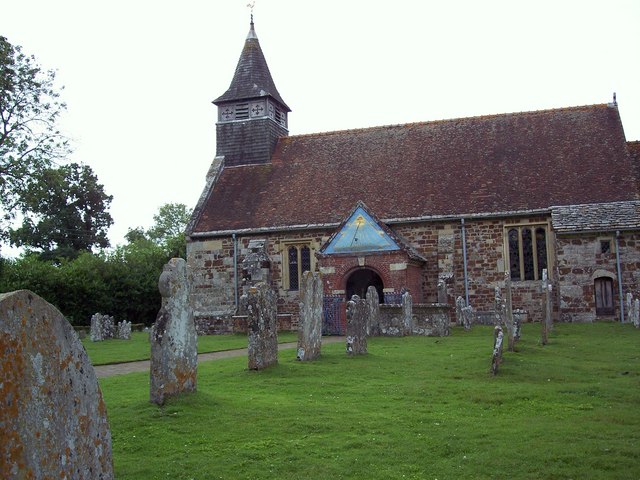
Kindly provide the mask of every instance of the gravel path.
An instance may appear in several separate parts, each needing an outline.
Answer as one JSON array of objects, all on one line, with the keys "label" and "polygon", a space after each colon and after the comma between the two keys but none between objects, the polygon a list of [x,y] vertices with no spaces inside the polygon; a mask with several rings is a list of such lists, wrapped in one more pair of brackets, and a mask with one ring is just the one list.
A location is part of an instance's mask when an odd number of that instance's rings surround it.
[{"label": "gravel path", "polygon": [[[97,377],[100,378],[126,374],[136,372],[149,372],[150,368],[150,360],[130,362],[116,364],[95,366],[94,369]],[[232,350],[198,354],[198,362],[210,361],[247,355],[247,348],[242,349]],[[322,344],[345,342],[345,337],[334,336],[322,337]],[[279,351],[287,349],[296,348],[297,342],[290,342],[288,343],[281,343],[278,347]]]}]

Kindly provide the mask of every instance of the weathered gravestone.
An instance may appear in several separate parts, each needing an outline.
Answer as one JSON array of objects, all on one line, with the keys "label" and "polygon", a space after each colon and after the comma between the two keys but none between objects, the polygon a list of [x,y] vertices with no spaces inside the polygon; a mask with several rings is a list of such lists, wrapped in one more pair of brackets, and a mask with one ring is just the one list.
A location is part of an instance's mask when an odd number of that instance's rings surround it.
[{"label": "weathered gravestone", "polygon": [[252,287],[242,297],[243,308],[247,312],[248,332],[248,368],[255,370],[263,369],[278,363],[278,342],[277,338],[276,303],[277,297],[271,288],[265,282]]},{"label": "weathered gravestone", "polygon": [[97,313],[91,317],[90,338],[92,342],[107,340],[113,338],[115,330],[114,321],[113,317]]},{"label": "weathered gravestone", "polygon": [[456,308],[456,324],[460,326],[464,325],[463,324],[463,314],[462,310],[465,306],[465,301],[461,296],[457,296],[455,304]]},{"label": "weathered gravestone", "polygon": [[125,320],[117,323],[117,338],[123,340],[130,340],[131,336],[131,322]]},{"label": "weathered gravestone", "polygon": [[93,368],[73,328],[57,309],[40,297],[26,290],[0,294],[0,479],[55,478],[78,479],[113,479],[111,439],[105,405]]},{"label": "weathered gravestone", "polygon": [[471,330],[472,321],[473,321],[474,312],[473,307],[469,305],[470,306],[463,307],[462,310],[462,318],[463,326],[464,330],[468,331]]},{"label": "weathered gravestone", "polygon": [[443,278],[439,278],[437,282],[437,302],[441,304],[447,304],[448,302],[448,297],[446,280]]},{"label": "weathered gravestone", "polygon": [[159,279],[158,285],[162,298],[162,305],[150,333],[151,351],[150,384],[150,401],[159,405],[163,405],[167,398],[185,392],[195,391],[197,387],[197,336],[191,310],[188,301],[187,265],[184,259],[178,258],[172,258],[164,267]]},{"label": "weathered gravestone", "polygon": [[[508,351],[513,352],[515,349],[515,341],[517,340],[515,319],[513,313],[511,278],[511,273],[507,270],[504,275],[505,291],[504,307],[505,325],[507,330],[508,344]],[[519,325],[517,334],[519,337]]]},{"label": "weathered gravestone", "polygon": [[366,301],[357,295],[353,295],[351,300],[347,302],[346,315],[347,315],[346,336],[346,353],[349,355],[358,355],[367,353],[367,340],[368,318],[368,313]]},{"label": "weathered gravestone", "polygon": [[297,354],[297,359],[301,361],[313,360],[319,357],[321,352],[323,308],[323,287],[321,273],[307,271],[302,274],[302,281],[300,291],[300,316],[298,333]]},{"label": "weathered gravestone", "polygon": [[498,371],[498,368],[502,361],[503,341],[503,331],[501,326],[495,326],[494,331],[494,345],[492,357],[491,368],[491,374],[496,375]]},{"label": "weathered gravestone", "polygon": [[552,317],[552,299],[551,295],[552,291],[552,286],[548,277],[547,270],[543,268],[542,276],[543,284],[542,282],[544,313],[544,317],[542,320],[542,330],[541,341],[542,345],[546,345],[548,342],[548,335],[551,331],[553,326]]},{"label": "weathered gravestone", "polygon": [[640,299],[634,299],[634,304],[632,320],[633,325],[637,328],[640,328]]},{"label": "weathered gravestone", "polygon": [[[633,324],[633,307],[634,309],[633,300],[633,295],[631,292],[627,292],[626,297],[625,306],[627,314],[627,322]],[[624,317],[623,320],[623,324],[624,322]]]},{"label": "weathered gravestone", "polygon": [[413,332],[413,304],[412,297],[409,291],[405,291],[402,296],[402,311],[403,321],[404,335],[411,335]]},{"label": "weathered gravestone", "polygon": [[366,293],[366,300],[369,318],[367,335],[380,335],[380,301],[377,289],[373,286],[369,286]]}]

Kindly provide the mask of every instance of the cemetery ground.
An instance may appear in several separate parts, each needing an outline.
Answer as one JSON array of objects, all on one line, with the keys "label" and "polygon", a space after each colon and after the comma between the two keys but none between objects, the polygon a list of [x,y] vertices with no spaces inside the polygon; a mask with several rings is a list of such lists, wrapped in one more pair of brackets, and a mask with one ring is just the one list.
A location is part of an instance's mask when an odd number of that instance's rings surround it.
[{"label": "cemetery ground", "polygon": [[198,392],[171,399],[163,408],[149,403],[149,374],[136,373],[100,379],[112,431],[115,474],[117,479],[242,479],[359,478],[472,479],[484,478],[537,479],[640,479],[640,331],[627,324],[600,322],[593,324],[556,324],[546,347],[540,344],[540,324],[525,324],[516,352],[505,352],[497,377],[489,373],[494,327],[474,326],[471,332],[455,326],[450,337],[370,338],[368,355],[346,357],[343,343],[323,345],[321,358],[312,362],[296,362],[294,349],[279,352],[279,365],[260,371],[248,371],[246,356],[202,363],[198,367]]},{"label": "cemetery ground", "polygon": [[[94,366],[145,360],[149,360],[150,355],[149,332],[132,332],[130,340],[111,339],[98,342],[94,342],[87,336],[82,339],[82,343]],[[215,335],[199,336],[198,341],[198,353],[205,353],[236,349],[247,348],[247,334],[234,334],[232,335]],[[297,332],[284,332],[279,335],[278,339],[279,343],[293,342],[297,341]]]}]

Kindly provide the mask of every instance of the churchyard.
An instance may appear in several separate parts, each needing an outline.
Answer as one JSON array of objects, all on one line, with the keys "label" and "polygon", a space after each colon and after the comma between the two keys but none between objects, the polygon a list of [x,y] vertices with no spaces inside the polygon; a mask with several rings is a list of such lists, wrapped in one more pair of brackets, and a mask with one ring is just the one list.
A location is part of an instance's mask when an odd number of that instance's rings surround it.
[{"label": "churchyard", "polygon": [[498,375],[490,375],[493,326],[453,327],[449,337],[371,337],[366,355],[347,356],[344,343],[323,345],[321,357],[311,362],[296,361],[296,349],[280,351],[278,364],[263,370],[248,370],[246,356],[199,364],[197,392],[172,398],[162,408],[149,402],[149,373],[131,374],[100,379],[111,428],[115,479],[357,478],[405,478],[426,479],[469,478],[576,479],[589,478],[624,479],[640,477],[640,331],[628,324],[600,322],[593,324],[555,324],[545,346],[541,345],[541,324],[525,324],[515,352],[504,351]]}]

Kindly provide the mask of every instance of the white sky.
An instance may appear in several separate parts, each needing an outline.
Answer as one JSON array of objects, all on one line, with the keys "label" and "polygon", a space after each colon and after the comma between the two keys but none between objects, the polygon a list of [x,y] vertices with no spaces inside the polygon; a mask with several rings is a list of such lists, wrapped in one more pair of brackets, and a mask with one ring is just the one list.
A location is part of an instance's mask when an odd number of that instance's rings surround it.
[{"label": "white sky", "polygon": [[[257,0],[254,14],[256,31],[278,90],[291,109],[289,123],[290,135],[373,126],[611,102],[615,90],[627,140],[640,140],[640,0],[482,0],[396,0],[392,1],[338,0]],[[73,140],[76,149],[70,160],[89,164],[114,200],[110,211],[115,221],[110,233],[112,245],[121,244],[128,227],[149,227],[158,208],[166,202],[181,202],[192,208],[200,196],[208,167],[215,154],[216,109],[210,102],[228,89],[249,28],[248,0],[109,0],[22,0],[3,3],[0,9],[0,33],[35,57],[43,68],[56,70],[68,111],[61,126]]]}]

